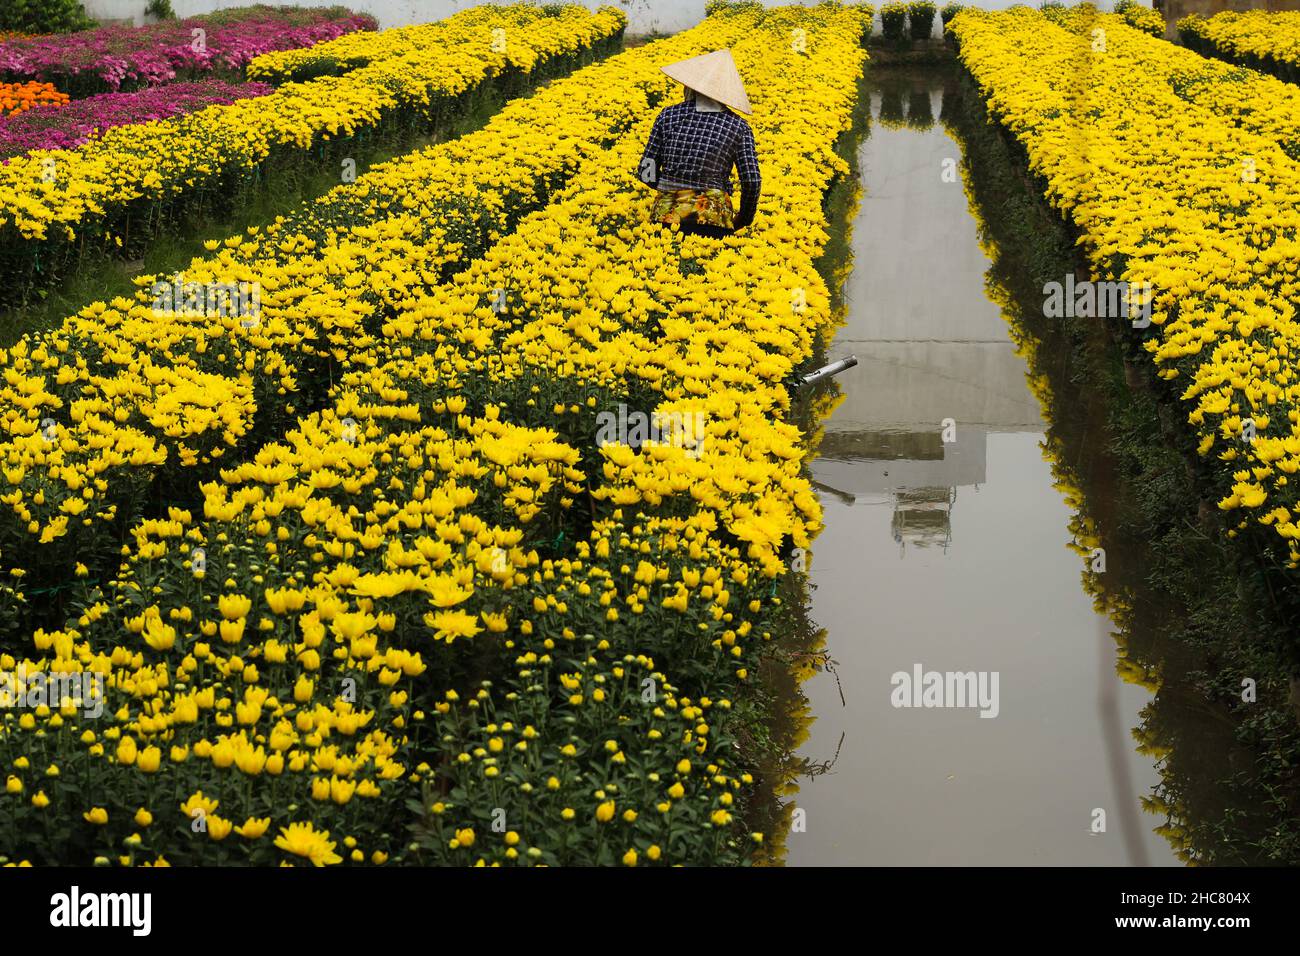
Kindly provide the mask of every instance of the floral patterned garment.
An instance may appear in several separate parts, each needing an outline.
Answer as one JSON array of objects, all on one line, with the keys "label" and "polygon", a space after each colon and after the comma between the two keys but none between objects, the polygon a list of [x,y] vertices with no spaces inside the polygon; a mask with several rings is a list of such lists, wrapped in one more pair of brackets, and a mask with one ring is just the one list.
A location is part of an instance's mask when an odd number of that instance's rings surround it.
[{"label": "floral patterned garment", "polygon": [[730,230],[735,228],[733,207],[729,193],[719,189],[679,189],[660,191],[652,204],[651,219],[669,225],[693,224],[715,226]]}]

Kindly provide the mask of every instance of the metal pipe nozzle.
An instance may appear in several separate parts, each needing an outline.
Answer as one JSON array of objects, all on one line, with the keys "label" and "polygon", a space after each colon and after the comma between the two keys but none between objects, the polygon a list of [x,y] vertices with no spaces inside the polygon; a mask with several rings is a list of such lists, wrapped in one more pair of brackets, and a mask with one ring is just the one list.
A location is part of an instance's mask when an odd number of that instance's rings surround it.
[{"label": "metal pipe nozzle", "polygon": [[801,385],[806,387],[858,365],[858,359],[854,354],[825,366],[802,377]]}]

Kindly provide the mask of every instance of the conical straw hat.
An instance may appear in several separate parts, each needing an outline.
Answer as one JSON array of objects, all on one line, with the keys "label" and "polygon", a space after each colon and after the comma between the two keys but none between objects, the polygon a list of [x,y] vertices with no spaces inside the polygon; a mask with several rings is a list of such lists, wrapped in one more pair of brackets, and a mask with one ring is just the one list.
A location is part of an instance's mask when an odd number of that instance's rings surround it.
[{"label": "conical straw hat", "polygon": [[691,89],[727,106],[746,114],[751,114],[752,110],[740,75],[729,50],[722,49],[671,64],[662,68],[663,72]]}]

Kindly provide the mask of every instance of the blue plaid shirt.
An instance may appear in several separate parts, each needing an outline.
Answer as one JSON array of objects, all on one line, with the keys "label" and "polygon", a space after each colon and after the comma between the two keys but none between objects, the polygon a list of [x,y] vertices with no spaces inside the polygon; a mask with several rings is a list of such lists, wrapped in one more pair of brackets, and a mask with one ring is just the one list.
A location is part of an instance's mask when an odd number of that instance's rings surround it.
[{"label": "blue plaid shirt", "polygon": [[761,180],[753,135],[748,122],[725,108],[718,112],[701,112],[696,110],[692,93],[683,102],[663,109],[655,121],[638,170],[638,179],[663,191],[678,189],[719,189],[729,193],[733,190],[730,175],[732,167],[736,168],[741,189],[741,198],[735,221],[736,229],[752,224],[761,190]]}]

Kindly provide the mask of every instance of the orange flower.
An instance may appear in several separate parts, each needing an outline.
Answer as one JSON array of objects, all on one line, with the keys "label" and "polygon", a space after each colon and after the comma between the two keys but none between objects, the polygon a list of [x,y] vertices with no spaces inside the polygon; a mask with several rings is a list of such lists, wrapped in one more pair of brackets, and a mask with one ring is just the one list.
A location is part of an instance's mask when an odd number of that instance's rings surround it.
[{"label": "orange flower", "polygon": [[35,107],[44,105],[61,106],[69,102],[69,96],[61,92],[51,83],[30,81],[22,83],[0,83],[0,116],[14,115]]}]

